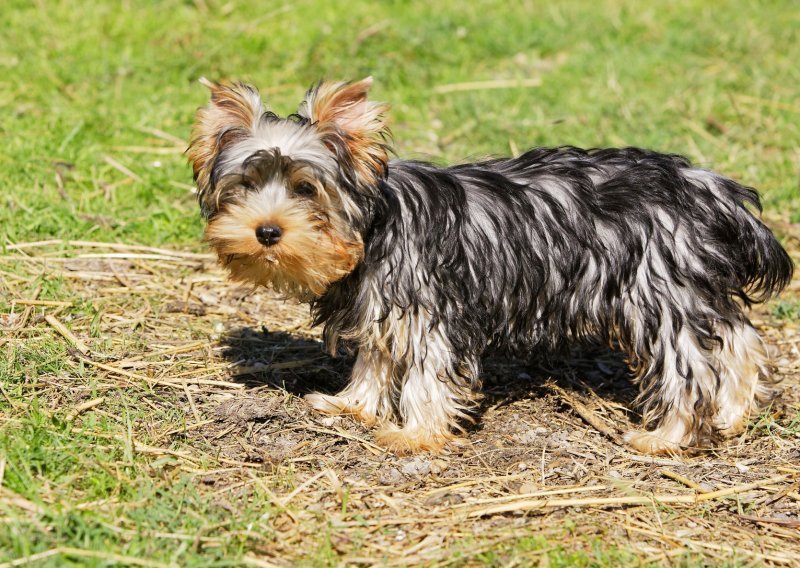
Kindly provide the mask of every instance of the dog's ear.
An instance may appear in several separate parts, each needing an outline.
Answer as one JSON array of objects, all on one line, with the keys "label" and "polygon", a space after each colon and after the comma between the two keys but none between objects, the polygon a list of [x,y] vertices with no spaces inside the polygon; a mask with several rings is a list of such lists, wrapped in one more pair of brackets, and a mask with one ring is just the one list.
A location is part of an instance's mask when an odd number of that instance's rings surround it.
[{"label": "dog's ear", "polygon": [[194,176],[201,201],[211,188],[211,175],[216,158],[228,145],[252,134],[257,126],[264,110],[261,98],[257,89],[244,83],[218,84],[201,77],[200,82],[210,89],[210,102],[197,110],[190,145],[186,153],[193,167]]},{"label": "dog's ear", "polygon": [[322,81],[310,89],[298,110],[299,115],[309,120],[317,129],[323,141],[336,156],[338,161],[355,173],[363,184],[371,185],[385,176],[388,160],[390,131],[385,121],[384,113],[388,110],[388,105],[368,100],[367,96],[372,83],[372,76],[359,81],[347,83]]}]

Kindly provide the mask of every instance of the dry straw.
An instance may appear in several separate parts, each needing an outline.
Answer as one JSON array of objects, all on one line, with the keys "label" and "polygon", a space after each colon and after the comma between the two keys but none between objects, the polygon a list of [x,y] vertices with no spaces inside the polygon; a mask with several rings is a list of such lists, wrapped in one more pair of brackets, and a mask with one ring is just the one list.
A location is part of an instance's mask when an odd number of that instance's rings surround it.
[{"label": "dry straw", "polygon": [[[190,475],[199,491],[230,509],[230,516],[245,515],[258,501],[274,513],[260,517],[245,535],[223,526],[211,527],[200,536],[162,532],[148,538],[212,548],[232,538],[244,541],[248,551],[242,562],[251,566],[285,566],[298,561],[323,532],[342,565],[392,564],[441,566],[480,563],[486,553],[523,564],[540,563],[553,551],[580,549],[591,555],[594,542],[636,552],[643,563],[682,563],[687,555],[709,565],[739,561],[768,565],[800,565],[800,474],[796,417],[800,411],[800,337],[797,322],[773,320],[767,308],[752,315],[774,350],[784,392],[783,404],[757,419],[748,434],[717,450],[686,457],[655,457],[632,454],[619,443],[620,433],[634,426],[637,418],[626,409],[633,394],[618,356],[602,350],[578,354],[557,366],[494,358],[486,360],[486,402],[479,426],[469,432],[468,443],[440,456],[394,457],[373,442],[373,431],[345,418],[324,417],[310,412],[300,396],[313,388],[336,389],[349,371],[349,361],[325,357],[305,306],[282,302],[269,292],[242,289],[226,282],[208,254],[118,243],[50,240],[6,245],[0,261],[0,286],[9,303],[1,323],[0,356],[9,361],[47,339],[63,341],[68,353],[61,370],[23,378],[20,390],[52,403],[39,409],[64,419],[73,433],[92,437],[159,465],[167,459],[175,475]],[[11,567],[56,558],[148,566],[161,564],[114,554],[60,547],[0,565]],[[122,397],[134,395],[145,411],[141,420],[102,432],[90,426],[89,416],[116,423]],[[121,536],[137,534],[122,503],[74,503],[120,522],[112,528]],[[38,516],[42,507],[2,486],[0,475],[0,523],[7,511]],[[11,404],[0,420],[11,425],[29,411],[29,402],[0,385],[0,396]],[[43,273],[64,278],[57,298],[43,297],[35,279]],[[517,549],[515,542],[535,534],[543,546]],[[88,302],[99,316],[70,308]],[[153,477],[168,492],[171,477]],[[48,493],[41,502],[56,502],[59,496]]]}]

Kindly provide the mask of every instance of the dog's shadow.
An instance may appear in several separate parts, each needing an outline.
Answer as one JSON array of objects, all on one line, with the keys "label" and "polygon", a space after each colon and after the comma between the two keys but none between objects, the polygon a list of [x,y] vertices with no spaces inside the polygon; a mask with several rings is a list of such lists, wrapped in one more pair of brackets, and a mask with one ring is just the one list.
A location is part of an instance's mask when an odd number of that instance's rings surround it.
[{"label": "dog's shadow", "polygon": [[585,408],[602,405],[613,409],[618,418],[639,421],[633,404],[638,392],[623,354],[604,345],[591,343],[573,347],[567,351],[557,352],[533,351],[525,360],[495,356],[486,357],[483,362],[483,399],[479,415],[491,408],[495,409],[520,401],[537,401],[543,399],[560,399],[559,405],[568,407],[578,403]]},{"label": "dog's shadow", "polygon": [[[522,400],[544,398],[558,393],[560,389],[581,399],[598,398],[622,409],[630,409],[637,392],[621,353],[612,350],[605,346],[589,344],[558,354],[534,352],[525,360],[490,355],[483,360],[483,399],[476,415],[478,419],[488,408],[497,408]],[[230,331],[220,339],[223,346],[222,354],[233,366],[231,379],[253,388],[279,388],[300,397],[312,392],[336,393],[344,387],[351,372],[354,356],[344,354],[333,358],[325,352],[320,341],[281,331],[240,327]]]},{"label": "dog's shadow", "polygon": [[232,380],[242,383],[251,388],[268,387],[280,388],[296,396],[302,396],[315,391],[334,392],[344,387],[352,367],[353,356],[332,357],[325,352],[321,341],[294,335],[284,331],[270,331],[265,327],[258,329],[239,327],[231,330],[221,337],[222,355],[232,366]]}]

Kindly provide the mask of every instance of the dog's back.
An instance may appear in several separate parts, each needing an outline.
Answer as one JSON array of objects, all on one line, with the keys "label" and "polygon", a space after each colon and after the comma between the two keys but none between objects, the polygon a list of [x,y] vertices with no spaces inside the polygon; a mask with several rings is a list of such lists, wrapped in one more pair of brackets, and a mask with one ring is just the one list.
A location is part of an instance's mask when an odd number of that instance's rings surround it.
[{"label": "dog's back", "polygon": [[758,302],[781,290],[792,277],[791,260],[772,234],[746,207],[760,208],[757,192],[712,172],[695,168],[683,157],[636,149],[585,151],[574,148],[534,149],[517,158],[492,160],[442,169],[418,162],[393,162],[389,168],[387,209],[379,220],[380,228],[367,241],[366,262],[378,267],[389,256],[394,271],[408,271],[406,277],[385,279],[387,298],[394,296],[402,306],[419,302],[434,310],[441,307],[452,316],[465,312],[465,334],[475,333],[467,342],[488,341],[499,347],[529,346],[541,340],[557,341],[616,330],[647,314],[631,314],[628,299],[639,294],[640,309],[653,310],[651,327],[660,316],[659,296],[688,309],[701,304],[723,314],[739,312],[733,298]]}]

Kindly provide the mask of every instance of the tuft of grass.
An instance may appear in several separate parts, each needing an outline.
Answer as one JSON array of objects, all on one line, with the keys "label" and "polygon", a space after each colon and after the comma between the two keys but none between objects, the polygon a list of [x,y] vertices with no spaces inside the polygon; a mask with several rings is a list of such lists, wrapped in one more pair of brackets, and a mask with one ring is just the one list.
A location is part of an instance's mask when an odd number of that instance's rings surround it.
[{"label": "tuft of grass", "polygon": [[771,314],[775,317],[781,319],[793,321],[800,321],[800,300],[796,299],[781,299],[774,302],[771,307]]}]

